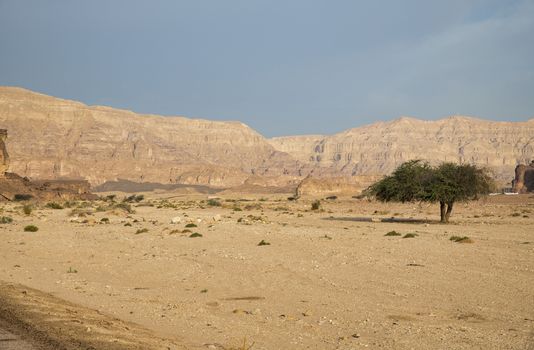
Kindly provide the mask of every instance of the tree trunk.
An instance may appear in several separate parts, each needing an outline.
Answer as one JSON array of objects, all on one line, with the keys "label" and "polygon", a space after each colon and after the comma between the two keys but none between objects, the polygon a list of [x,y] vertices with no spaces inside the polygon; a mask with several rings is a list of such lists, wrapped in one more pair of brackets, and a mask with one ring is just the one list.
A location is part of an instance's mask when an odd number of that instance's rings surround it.
[{"label": "tree trunk", "polygon": [[446,223],[446,203],[444,201],[440,201],[440,209],[441,223]]},{"label": "tree trunk", "polygon": [[448,202],[447,205],[447,209],[445,215],[445,222],[449,222],[449,220],[453,207],[453,202]]}]

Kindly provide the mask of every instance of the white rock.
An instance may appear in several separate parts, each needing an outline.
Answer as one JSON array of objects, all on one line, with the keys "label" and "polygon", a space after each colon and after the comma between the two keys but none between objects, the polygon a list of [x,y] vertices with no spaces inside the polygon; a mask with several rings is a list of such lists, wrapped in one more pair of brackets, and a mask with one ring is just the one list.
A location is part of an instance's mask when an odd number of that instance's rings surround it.
[{"label": "white rock", "polygon": [[212,217],[213,221],[217,221],[215,222],[221,221],[221,215],[218,214]]},{"label": "white rock", "polygon": [[181,221],[181,218],[177,216],[177,217],[172,218],[171,220],[171,224],[177,224],[181,223],[182,219]]}]

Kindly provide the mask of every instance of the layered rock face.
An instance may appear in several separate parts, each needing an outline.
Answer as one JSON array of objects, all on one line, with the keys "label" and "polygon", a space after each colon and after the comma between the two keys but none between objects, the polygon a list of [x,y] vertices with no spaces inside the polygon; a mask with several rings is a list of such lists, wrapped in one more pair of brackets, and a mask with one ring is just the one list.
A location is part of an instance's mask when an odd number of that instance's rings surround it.
[{"label": "layered rock face", "polygon": [[[9,129],[10,171],[35,179],[86,179],[94,186],[121,179],[137,182],[170,184],[205,185],[222,188],[295,187],[305,177],[334,179],[324,186],[311,181],[301,186],[304,192],[334,192],[336,184],[348,190],[363,186],[367,181],[389,173],[404,162],[413,159],[423,159],[435,164],[446,161],[471,163],[490,168],[498,180],[508,182],[513,178],[515,166],[534,158],[534,119],[526,122],[494,122],[466,117],[453,117],[435,121],[427,121],[405,118],[352,129],[330,136],[315,135],[276,138],[268,140],[241,122],[223,122],[151,115],[141,115],[128,111],[96,106],[88,106],[77,102],[59,99],[18,88],[0,87],[0,129]],[[0,170],[5,169],[7,156],[0,151]]]},{"label": "layered rock face", "polygon": [[495,122],[466,117],[457,116],[435,121],[426,121],[405,117],[389,122],[381,122],[366,126],[352,129],[330,136],[307,136],[285,137],[269,139],[272,146],[281,151],[287,152],[298,160],[315,168],[314,174],[335,174],[348,176],[388,174],[405,161],[416,159],[426,160],[431,163],[450,162],[466,162],[489,168],[497,179],[509,182],[513,177],[515,166],[534,157],[534,119],[526,122]]},{"label": "layered rock face", "polygon": [[164,117],[152,115],[139,115],[132,112],[102,107],[90,107],[81,103],[59,99],[17,88],[0,88],[0,126],[10,129],[10,150],[12,157],[11,170],[24,176],[41,179],[80,178],[89,180],[94,186],[109,180],[124,179],[139,182],[177,183],[198,184],[223,187],[240,185],[252,174],[272,176],[298,174],[299,165],[292,157],[274,149],[262,136],[240,122],[219,122],[203,120],[194,120],[181,117]]}]

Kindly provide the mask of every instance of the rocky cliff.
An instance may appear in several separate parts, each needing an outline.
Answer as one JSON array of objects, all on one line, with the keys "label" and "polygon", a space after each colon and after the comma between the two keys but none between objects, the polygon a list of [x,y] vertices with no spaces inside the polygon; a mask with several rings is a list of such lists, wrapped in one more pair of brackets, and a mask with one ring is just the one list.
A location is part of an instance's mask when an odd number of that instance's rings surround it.
[{"label": "rocky cliff", "polygon": [[12,157],[11,170],[21,175],[39,179],[82,178],[89,180],[94,186],[109,180],[124,179],[141,182],[200,184],[223,187],[240,185],[252,174],[268,176],[297,175],[299,167],[294,158],[276,150],[259,134],[240,122],[220,122],[178,117],[164,117],[152,115],[141,115],[128,111],[96,106],[88,106],[81,103],[60,99],[17,88],[2,87],[0,91],[0,127],[10,130],[10,150]]},{"label": "rocky cliff", "polygon": [[[137,114],[129,111],[89,105],[60,99],[18,88],[0,87],[0,129],[9,129],[10,171],[35,179],[87,179],[93,186],[120,179],[138,182],[173,184],[206,185],[222,188],[240,186],[257,187],[296,186],[297,182],[310,175],[316,178],[351,178],[347,183],[351,186],[364,183],[371,178],[389,173],[403,162],[413,159],[421,159],[436,163],[445,161],[473,163],[490,168],[499,180],[509,181],[513,178],[515,166],[534,158],[534,119],[526,122],[495,122],[466,117],[457,116],[435,121],[426,121],[405,117],[389,122],[381,122],[349,130],[330,136],[315,135],[276,138],[268,140],[241,122],[221,122],[187,118]],[[322,187],[310,180],[306,191]]]},{"label": "rocky cliff", "polygon": [[316,174],[327,174],[331,173],[348,176],[385,174],[389,173],[402,163],[412,159],[422,159],[434,163],[446,161],[471,163],[490,168],[499,180],[511,181],[514,175],[514,169],[517,164],[524,163],[534,157],[534,119],[524,122],[496,122],[461,116],[456,116],[436,121],[427,121],[404,117],[390,122],[381,122],[366,126],[352,129],[330,136],[308,136],[282,137],[270,139],[271,145],[280,151],[287,152],[298,160],[314,168]]}]

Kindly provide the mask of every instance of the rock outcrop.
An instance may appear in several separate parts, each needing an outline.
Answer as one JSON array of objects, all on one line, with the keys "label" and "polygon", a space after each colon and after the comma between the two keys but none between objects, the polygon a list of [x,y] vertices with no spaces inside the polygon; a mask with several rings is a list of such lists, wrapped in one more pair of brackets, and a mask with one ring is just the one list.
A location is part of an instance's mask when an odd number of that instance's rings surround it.
[{"label": "rock outcrop", "polygon": [[515,172],[515,178],[513,182],[513,192],[517,193],[521,193],[534,192],[534,160],[529,165],[521,164],[516,167]]},{"label": "rock outcrop", "polygon": [[61,199],[65,200],[86,199],[93,199],[97,197],[90,192],[90,186],[88,182],[84,180],[73,180],[35,181],[33,182],[14,173],[7,172],[9,165],[9,158],[5,141],[7,137],[7,129],[0,129],[0,201],[10,201],[22,199],[48,200]]},{"label": "rock outcrop", "polygon": [[0,177],[4,177],[9,167],[9,158],[6,147],[5,142],[5,141],[7,137],[7,130],[3,129],[0,129]]},{"label": "rock outcrop", "polygon": [[388,174],[405,161],[416,159],[423,159],[435,164],[446,161],[462,163],[466,162],[489,168],[498,180],[509,181],[517,164],[524,163],[534,157],[534,119],[524,122],[496,122],[461,116],[456,116],[436,121],[426,121],[405,117],[389,122],[381,122],[366,126],[352,129],[330,136],[307,136],[283,137],[270,139],[271,145],[280,151],[286,152],[302,163],[312,167],[314,174],[345,176]]}]

